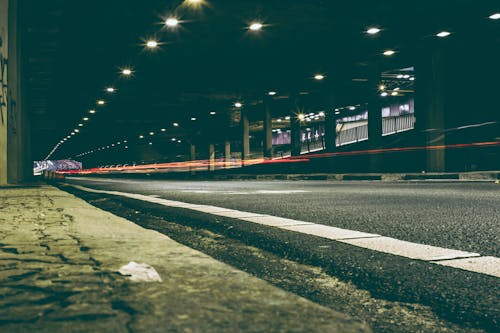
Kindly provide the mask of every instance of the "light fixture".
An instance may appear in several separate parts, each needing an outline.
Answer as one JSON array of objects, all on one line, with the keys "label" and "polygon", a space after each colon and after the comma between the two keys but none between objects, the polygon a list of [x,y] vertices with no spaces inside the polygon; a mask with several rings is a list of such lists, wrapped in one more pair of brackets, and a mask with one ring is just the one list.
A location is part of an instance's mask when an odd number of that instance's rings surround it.
[{"label": "light fixture", "polygon": [[151,145],[154,143],[150,142],[147,144]]},{"label": "light fixture", "polygon": [[105,103],[105,101],[103,100],[98,100],[97,103],[99,105],[104,105]]},{"label": "light fixture", "polygon": [[380,92],[381,91],[384,91],[386,88],[387,87],[383,84],[382,83],[379,87]]},{"label": "light fixture", "polygon": [[374,35],[380,32],[381,30],[381,29],[374,27],[370,27],[372,28],[367,29],[366,33],[371,34],[369,35]]},{"label": "light fixture", "polygon": [[139,135],[139,139],[143,139],[145,137],[143,135]]},{"label": "light fixture", "polygon": [[216,112],[215,111],[211,111],[210,114],[211,115],[216,115]]},{"label": "light fixture", "polygon": [[167,130],[164,128],[162,128],[161,131],[164,132]]},{"label": "light fixture", "polygon": [[320,111],[318,115],[321,117],[324,117],[325,116],[325,112],[324,111]]},{"label": "light fixture", "polygon": [[278,121],[276,122],[282,122],[282,119],[280,118],[276,120]]},{"label": "light fixture", "polygon": [[286,120],[290,120],[290,116],[286,116],[285,119]]},{"label": "light fixture", "polygon": [[395,51],[393,50],[387,50],[383,52],[383,55],[387,56],[391,56],[395,54]]},{"label": "light fixture", "polygon": [[156,133],[153,132],[149,132],[149,135],[152,136]]},{"label": "light fixture", "polygon": [[396,91],[394,91],[390,94],[393,96],[397,96],[398,94],[398,92]]},{"label": "light fixture", "polygon": [[108,87],[107,89],[106,87],[106,91],[110,93],[116,92],[114,91],[116,90],[112,87]]},{"label": "light fixture", "polygon": [[270,91],[269,90],[268,95],[273,96],[277,94],[275,91]]},{"label": "light fixture", "polygon": [[398,87],[393,89],[395,91],[399,91],[401,89]]},{"label": "light fixture", "polygon": [[414,81],[415,79],[415,77],[410,77],[409,79],[410,81]]},{"label": "light fixture", "polygon": [[132,74],[132,70],[128,68],[124,68],[121,73],[126,76],[130,76]]},{"label": "light fixture", "polygon": [[83,127],[83,124],[81,123],[78,124],[79,127]]},{"label": "light fixture", "polygon": [[496,20],[500,19],[500,13],[495,13],[491,15],[490,14],[489,18],[495,20]]},{"label": "light fixture", "polygon": [[88,121],[90,119],[88,117],[84,117],[83,119],[84,121]]},{"label": "light fixture", "polygon": [[177,123],[173,123],[174,128],[175,127],[178,127],[180,125]]},{"label": "light fixture", "polygon": [[384,92],[381,93],[381,96],[384,97],[388,96],[388,93],[384,91]]},{"label": "light fixture", "polygon": [[75,132],[77,133],[81,131],[78,129],[74,129],[74,133]]},{"label": "light fixture", "polygon": [[316,74],[314,77],[314,79],[320,81],[324,79],[325,77],[324,75],[320,74]]},{"label": "light fixture", "polygon": [[304,121],[305,117],[305,114],[301,113],[297,115],[297,117],[300,121]]},{"label": "light fixture", "polygon": [[234,106],[237,108],[241,108],[243,106],[241,102],[237,102],[233,104],[235,105]]},{"label": "light fixture", "polygon": [[89,110],[90,115],[91,114],[95,114],[97,112],[94,110]]},{"label": "light fixture", "polygon": [[157,47],[158,46],[158,42],[155,40],[148,40],[146,44],[147,47],[151,49],[153,49]]},{"label": "light fixture", "polygon": [[197,119],[198,118],[192,117],[191,116],[191,121],[196,121]]},{"label": "light fixture", "polygon": [[171,141],[174,142],[178,140],[176,138],[172,138]]},{"label": "light fixture", "polygon": [[438,33],[437,32],[436,36],[441,38],[448,37],[450,34],[451,36],[451,33],[447,31],[442,31]]},{"label": "light fixture", "polygon": [[356,107],[354,106],[350,106],[349,109],[350,110],[352,111],[356,109]]},{"label": "light fixture", "polygon": [[171,18],[167,18],[165,22],[165,25],[171,28],[178,26],[179,22],[177,18],[173,17],[169,17]]},{"label": "light fixture", "polygon": [[253,22],[249,27],[250,30],[254,31],[258,31],[262,29],[263,25],[262,23],[258,22]]}]

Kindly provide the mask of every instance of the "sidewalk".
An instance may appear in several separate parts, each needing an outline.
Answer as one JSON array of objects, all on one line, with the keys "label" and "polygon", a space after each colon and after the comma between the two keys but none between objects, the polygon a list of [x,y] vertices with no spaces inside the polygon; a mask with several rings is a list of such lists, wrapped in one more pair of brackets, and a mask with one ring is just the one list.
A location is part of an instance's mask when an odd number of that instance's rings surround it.
[{"label": "sidewalk", "polygon": [[[0,322],[0,332],[253,332],[372,332],[365,324],[275,287],[263,281],[215,260],[211,257],[182,245],[157,232],[144,229],[126,220],[100,210],[69,194],[48,185],[30,188],[0,188]],[[132,277],[118,273],[121,267],[133,261],[150,265],[158,272],[162,282],[131,281]]]}]

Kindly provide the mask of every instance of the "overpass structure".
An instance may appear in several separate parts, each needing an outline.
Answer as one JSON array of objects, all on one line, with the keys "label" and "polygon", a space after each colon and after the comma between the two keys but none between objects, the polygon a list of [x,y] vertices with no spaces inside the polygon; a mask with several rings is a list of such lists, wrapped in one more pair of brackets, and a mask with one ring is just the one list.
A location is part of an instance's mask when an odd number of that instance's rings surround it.
[{"label": "overpass structure", "polygon": [[[245,161],[257,158],[272,159],[326,153],[315,165],[323,170],[380,172],[403,169],[434,171],[498,169],[500,140],[498,95],[500,68],[500,8],[495,0],[472,5],[446,1],[431,5],[423,3],[402,6],[394,1],[349,4],[333,1],[248,1],[227,4],[208,1],[150,1],[139,4],[135,1],[88,1],[78,4],[66,1],[0,0],[1,115],[0,132],[0,184],[20,183],[31,180],[34,160],[77,158],[86,168],[95,166],[224,159]],[[332,153],[370,151],[355,160],[331,160]],[[417,146],[418,153],[405,153]]]}]

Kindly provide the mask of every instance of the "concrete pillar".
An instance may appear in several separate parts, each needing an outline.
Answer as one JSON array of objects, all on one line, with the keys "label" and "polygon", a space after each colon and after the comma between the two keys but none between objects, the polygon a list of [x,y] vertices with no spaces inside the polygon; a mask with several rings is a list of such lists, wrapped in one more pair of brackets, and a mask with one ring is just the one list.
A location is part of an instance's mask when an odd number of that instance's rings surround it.
[{"label": "concrete pillar", "polygon": [[22,63],[21,34],[18,0],[0,0],[0,35],[2,42],[0,49],[0,72],[2,77],[0,99],[0,185],[21,183],[31,180],[33,176],[33,164],[31,152],[29,117],[23,106],[22,81]]},{"label": "concrete pillar", "polygon": [[244,108],[241,112],[241,136],[242,134],[241,140],[242,138],[241,154],[242,164],[244,164],[244,161],[248,159],[250,154],[249,128],[249,122],[247,112]]},{"label": "concrete pillar", "polygon": [[196,159],[196,147],[195,145],[191,143],[190,146],[190,159],[191,163],[189,167],[191,173],[194,173],[194,168],[192,164]]},{"label": "concrete pillar", "polygon": [[225,146],[224,152],[225,162],[225,166],[226,168],[230,166],[231,164],[231,142],[228,140],[226,140],[225,143],[224,148]]},{"label": "concrete pillar", "polygon": [[[419,58],[416,64],[415,69],[416,78],[415,85],[415,104],[416,130],[424,134],[423,141],[423,145],[428,146],[441,146],[446,144],[445,121],[446,98],[445,87],[445,64],[443,50],[440,46],[431,45],[422,49],[419,53]],[[446,170],[446,156],[445,149],[427,149],[423,166],[427,172],[438,172]]]},{"label": "concrete pillar", "polygon": [[325,147],[326,151],[331,152],[336,151],[336,123],[335,108],[338,102],[337,99],[340,89],[340,85],[334,85],[334,82],[326,82],[322,92],[323,106],[325,114],[325,119],[324,123],[325,133],[324,139]]},{"label": "concrete pillar", "polygon": [[264,149],[263,153],[265,158],[272,158],[273,154],[272,139],[272,115],[271,111],[272,105],[272,99],[270,96],[264,97]]},{"label": "concrete pillar", "polygon": [[375,67],[377,68],[373,68],[370,74],[369,81],[370,86],[368,100],[368,137],[371,148],[379,148],[381,143],[382,135],[382,111],[381,98],[379,94],[378,88],[380,83],[381,74],[376,65]]},{"label": "concrete pillar", "polygon": [[299,104],[299,96],[297,92],[293,92],[290,96],[290,100],[292,107],[292,111],[290,115],[290,120],[291,134],[290,132],[291,140],[291,156],[300,156],[301,150],[301,121],[298,117],[298,110],[300,109]]},{"label": "concrete pillar", "polygon": [[210,144],[209,145],[209,171],[214,171],[215,169],[215,147],[213,143],[212,143]]}]

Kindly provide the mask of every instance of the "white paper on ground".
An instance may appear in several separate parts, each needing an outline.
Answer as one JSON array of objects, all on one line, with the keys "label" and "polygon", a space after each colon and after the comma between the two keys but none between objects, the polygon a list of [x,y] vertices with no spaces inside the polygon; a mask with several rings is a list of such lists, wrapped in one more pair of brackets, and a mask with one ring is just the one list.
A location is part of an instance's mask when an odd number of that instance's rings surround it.
[{"label": "white paper on ground", "polygon": [[122,275],[129,277],[130,280],[136,282],[163,282],[160,276],[154,268],[144,263],[137,263],[132,261],[125,265],[120,268],[118,272]]}]

